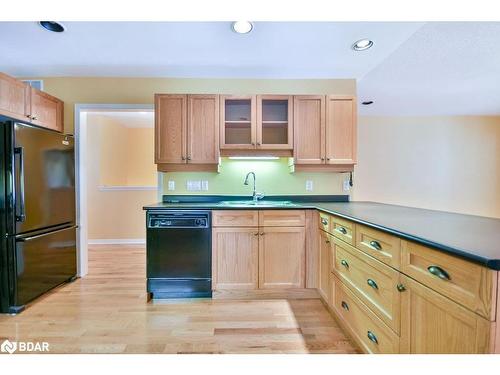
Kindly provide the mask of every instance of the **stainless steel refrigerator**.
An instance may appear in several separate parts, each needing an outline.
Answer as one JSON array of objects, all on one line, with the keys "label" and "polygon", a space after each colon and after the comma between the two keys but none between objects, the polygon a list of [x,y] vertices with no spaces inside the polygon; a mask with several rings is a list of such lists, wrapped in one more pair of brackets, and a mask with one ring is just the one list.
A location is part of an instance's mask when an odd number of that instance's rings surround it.
[{"label": "stainless steel refrigerator", "polygon": [[1,312],[16,313],[22,311],[27,303],[51,289],[67,281],[74,279],[76,274],[75,171],[74,141],[72,137],[63,135],[54,131],[39,128],[29,125],[8,121],[0,121],[0,144],[2,148],[0,155],[0,228],[2,232],[0,258],[0,302]]}]

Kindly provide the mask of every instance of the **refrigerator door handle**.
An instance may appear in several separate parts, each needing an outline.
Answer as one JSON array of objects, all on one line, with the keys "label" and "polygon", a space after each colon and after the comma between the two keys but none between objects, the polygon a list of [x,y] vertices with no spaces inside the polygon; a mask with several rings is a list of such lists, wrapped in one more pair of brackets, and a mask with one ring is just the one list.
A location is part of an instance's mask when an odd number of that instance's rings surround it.
[{"label": "refrigerator door handle", "polygon": [[19,190],[20,188],[19,195],[19,205],[20,211],[18,216],[16,209],[16,222],[23,222],[26,220],[25,205],[25,199],[24,164],[24,147],[14,147],[14,153],[19,155],[20,166],[19,167],[19,177],[20,183]]},{"label": "refrigerator door handle", "polygon": [[76,229],[78,227],[75,225],[67,227],[64,228],[49,232],[47,232],[40,234],[28,237],[22,237],[16,238],[16,241],[21,242],[25,242],[37,239],[45,236],[49,234],[53,234],[61,232],[72,229]]}]

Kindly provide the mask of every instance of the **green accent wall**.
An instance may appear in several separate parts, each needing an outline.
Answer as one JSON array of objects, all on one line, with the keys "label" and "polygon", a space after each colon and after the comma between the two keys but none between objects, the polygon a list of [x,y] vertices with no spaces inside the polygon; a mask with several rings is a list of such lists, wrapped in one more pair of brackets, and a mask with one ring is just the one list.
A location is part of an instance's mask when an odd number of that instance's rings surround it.
[{"label": "green accent wall", "polygon": [[[248,186],[243,184],[246,174],[251,171],[255,172],[257,179],[257,191],[270,195],[308,195],[347,194],[342,187],[343,181],[349,178],[348,173],[335,173],[327,172],[319,173],[301,172],[291,173],[288,164],[288,158],[280,158],[276,160],[233,160],[226,158],[221,158],[219,173],[213,172],[170,172],[162,174],[163,182],[163,193],[176,195],[193,194],[252,195],[253,183],[252,177]],[[208,191],[188,191],[186,185],[188,180],[208,180]],[[306,180],[313,180],[313,192],[306,191],[305,186]],[[168,191],[168,180],[175,181],[175,191]]]}]

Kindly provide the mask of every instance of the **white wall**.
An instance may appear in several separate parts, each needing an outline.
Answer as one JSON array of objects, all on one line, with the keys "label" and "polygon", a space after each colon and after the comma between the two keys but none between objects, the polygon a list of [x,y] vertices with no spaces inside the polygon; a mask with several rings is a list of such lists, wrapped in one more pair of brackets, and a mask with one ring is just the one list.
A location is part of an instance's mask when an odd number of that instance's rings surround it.
[{"label": "white wall", "polygon": [[355,184],[352,200],[365,200],[500,218],[500,117],[452,116],[448,117],[359,117],[358,142],[358,165],[355,171]]}]

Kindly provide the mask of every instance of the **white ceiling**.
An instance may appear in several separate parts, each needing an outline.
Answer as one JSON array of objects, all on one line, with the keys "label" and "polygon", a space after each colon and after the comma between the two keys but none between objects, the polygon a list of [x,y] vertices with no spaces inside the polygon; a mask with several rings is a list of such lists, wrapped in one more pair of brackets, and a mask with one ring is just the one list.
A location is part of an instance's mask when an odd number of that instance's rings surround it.
[{"label": "white ceiling", "polygon": [[[354,78],[358,80],[358,95],[360,100],[374,100],[374,104],[368,107],[360,106],[361,114],[382,115],[500,114],[500,50],[495,39],[500,33],[500,23],[443,23],[339,22],[325,23],[257,22],[251,34],[243,35],[232,33],[229,22],[67,22],[67,32],[60,34],[47,32],[33,22],[0,22],[0,70],[15,76],[97,76],[223,78]],[[353,42],[366,37],[375,41],[374,47],[368,51],[356,52],[350,48]]]}]

